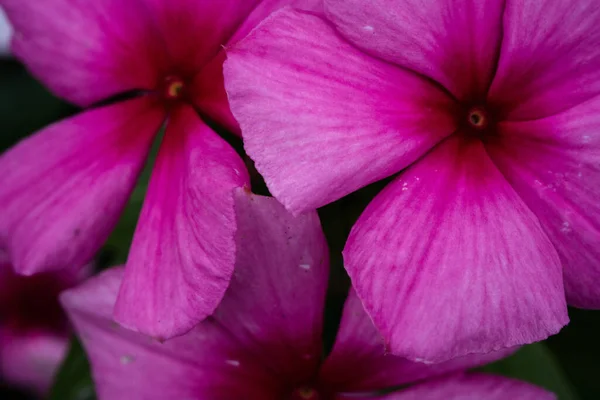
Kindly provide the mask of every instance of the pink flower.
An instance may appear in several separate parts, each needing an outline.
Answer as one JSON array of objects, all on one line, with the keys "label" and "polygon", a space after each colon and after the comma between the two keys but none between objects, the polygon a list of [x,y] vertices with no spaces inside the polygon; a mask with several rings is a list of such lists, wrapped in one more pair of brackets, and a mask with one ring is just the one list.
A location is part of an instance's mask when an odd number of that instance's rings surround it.
[{"label": "pink flower", "polygon": [[234,268],[235,234],[232,190],[250,185],[246,168],[237,153],[211,129],[214,125],[236,131],[237,125],[230,113],[222,81],[223,47],[242,37],[273,10],[293,0],[226,0],[222,1],[188,0],[101,0],[90,3],[65,0],[50,0],[43,3],[17,0],[0,0],[15,30],[11,49],[43,83],[58,95],[84,108],[102,101],[110,105],[94,107],[74,117],[51,126],[20,143],[0,158],[0,248],[5,247],[17,272],[25,275],[88,262],[111,232],[137,180],[151,146],[162,126],[165,130],[133,242],[115,311],[117,320],[127,326],[164,339],[184,332],[212,312],[222,297]]},{"label": "pink flower", "polygon": [[392,353],[414,360],[439,361],[470,353],[483,352],[540,340],[559,331],[568,321],[566,303],[583,308],[600,308],[600,49],[600,9],[595,1],[565,0],[449,1],[325,0],[327,20],[286,9],[274,15],[230,51],[225,66],[226,86],[233,112],[241,126],[247,150],[274,195],[295,213],[320,207],[377,180],[400,173],[368,206],[351,231],[344,252],[344,262],[365,308],[383,334]]},{"label": "pink flower", "polygon": [[89,267],[82,270],[65,269],[59,272],[44,272],[31,277],[18,276],[7,261],[5,255],[0,254],[0,379],[34,390],[42,394],[48,390],[53,379],[55,371],[62,361],[67,350],[70,331],[67,318],[62,309],[58,297],[60,292],[78,284],[88,275]]},{"label": "pink flower", "polygon": [[[499,358],[508,352],[459,359],[435,366],[415,363],[396,357],[383,354],[383,343],[353,292],[347,300],[336,343],[331,354],[321,363],[323,312],[328,275],[327,248],[315,211],[295,218],[273,199],[255,196],[239,191],[236,198],[238,258],[230,287],[214,316],[201,323],[187,334],[162,343],[116,326],[111,321],[111,312],[123,274],[122,268],[112,269],[63,294],[61,300],[75,325],[89,356],[99,399],[160,399],[221,400],[341,399],[341,393],[364,394],[363,399],[382,389],[429,379],[385,399],[416,399],[552,399],[551,394],[521,382],[480,374],[463,374],[464,369]],[[439,377],[452,372],[450,377]]]}]

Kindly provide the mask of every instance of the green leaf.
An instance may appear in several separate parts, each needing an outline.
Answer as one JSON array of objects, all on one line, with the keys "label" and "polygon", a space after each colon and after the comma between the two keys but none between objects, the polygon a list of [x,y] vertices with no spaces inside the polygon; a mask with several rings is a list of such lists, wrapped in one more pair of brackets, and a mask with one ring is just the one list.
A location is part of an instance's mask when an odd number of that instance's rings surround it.
[{"label": "green leaf", "polygon": [[578,400],[579,398],[568,379],[567,379],[554,354],[542,343],[536,343],[523,347],[512,356],[481,368],[480,371],[511,377],[529,382],[545,388],[557,394],[560,400]]},{"label": "green leaf", "polygon": [[94,386],[91,375],[89,363],[85,353],[79,341],[75,337],[71,342],[70,348],[67,356],[63,362],[55,378],[54,384],[50,393],[49,400],[94,400],[96,399]]}]

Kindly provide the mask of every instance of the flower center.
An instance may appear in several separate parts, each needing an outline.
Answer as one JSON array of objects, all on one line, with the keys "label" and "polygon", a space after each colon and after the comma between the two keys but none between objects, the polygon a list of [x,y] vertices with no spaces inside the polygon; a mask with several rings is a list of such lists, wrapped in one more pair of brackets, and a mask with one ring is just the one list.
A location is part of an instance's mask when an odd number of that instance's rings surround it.
[{"label": "flower center", "polygon": [[294,400],[319,400],[319,395],[317,391],[313,388],[308,386],[301,386],[303,387],[296,388],[292,393],[291,399]]},{"label": "flower center", "polygon": [[488,126],[490,117],[484,108],[480,107],[472,107],[468,112],[467,117],[468,123],[472,129],[480,130],[484,129]]},{"label": "flower center", "polygon": [[169,76],[165,78],[163,85],[162,92],[163,97],[167,100],[170,101],[182,100],[185,96],[186,88],[185,82],[180,78],[176,76]]}]

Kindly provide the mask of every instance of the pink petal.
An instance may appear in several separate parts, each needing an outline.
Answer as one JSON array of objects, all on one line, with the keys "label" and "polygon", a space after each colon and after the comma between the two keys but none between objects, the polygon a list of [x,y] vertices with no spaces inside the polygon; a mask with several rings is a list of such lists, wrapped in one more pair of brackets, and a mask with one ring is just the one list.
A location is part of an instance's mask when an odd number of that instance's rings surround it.
[{"label": "pink petal", "polygon": [[390,388],[430,378],[451,372],[464,370],[489,363],[505,357],[513,353],[515,349],[507,349],[482,355],[474,354],[437,364],[416,363],[385,352],[384,341],[366,313],[355,291],[351,290],[345,305],[342,319],[334,347],[321,369],[321,380],[325,386],[338,392],[367,392]]},{"label": "pink petal", "polygon": [[227,89],[233,113],[241,126],[247,152],[254,161],[259,172],[264,176],[271,193],[289,209],[296,212],[313,209],[335,200],[361,187],[397,172],[415,160],[437,142],[454,131],[454,123],[450,115],[451,100],[427,81],[364,55],[337,36],[327,23],[317,17],[287,9],[275,13],[229,52],[224,67]]},{"label": "pink petal", "polygon": [[382,333],[392,353],[411,359],[437,362],[472,353],[483,353],[541,340],[559,331],[568,320],[563,288],[561,265],[555,250],[533,214],[504,179],[487,155],[481,142],[453,138],[446,141],[408,170],[374,199],[353,228],[344,251],[345,265],[367,310]]},{"label": "pink petal", "polygon": [[154,136],[163,120],[163,115],[150,98],[141,98],[89,111],[53,125],[26,139],[0,157],[0,208],[2,212],[0,219],[0,239],[18,273],[29,275],[41,271],[68,267],[79,267],[88,262],[106,239],[117,221],[140,172]]},{"label": "pink petal", "polygon": [[215,56],[261,0],[233,0],[209,1],[187,0],[174,1],[154,0],[134,0],[124,3],[119,0],[98,0],[91,5],[87,2],[64,0],[47,0],[43,6],[19,0],[0,0],[0,4],[4,7],[17,33],[13,41],[13,50],[25,63],[32,72],[58,95],[79,105],[88,105],[118,93],[134,89],[156,89],[160,77],[172,74],[190,77],[195,75],[205,63]]},{"label": "pink petal", "polygon": [[12,41],[12,50],[40,80],[56,94],[81,106],[85,106],[121,92],[133,89],[152,89],[157,79],[157,68],[150,62],[155,50],[143,12],[136,1],[100,0],[92,3],[68,0],[46,0],[42,6],[36,2],[16,0],[0,0],[0,4],[6,12],[16,32]]},{"label": "pink petal", "polygon": [[140,334],[121,328],[111,320],[111,315],[123,273],[122,267],[106,271],[77,288],[63,293],[61,300],[75,326],[90,359],[96,388],[99,399],[122,400],[138,399],[151,400],[178,399],[206,399],[225,400],[249,398],[263,399],[276,398],[278,384],[273,378],[271,371],[266,370],[216,323],[211,321],[204,322],[185,335],[160,343]]},{"label": "pink petal", "polygon": [[321,335],[328,275],[328,249],[316,212],[311,212],[295,217],[273,198],[257,196],[241,190],[236,193],[236,212],[238,219],[236,269],[226,296],[213,317],[245,348],[253,351],[254,356],[278,374],[283,382],[301,383],[312,376],[321,360],[322,348]]},{"label": "pink petal", "polygon": [[249,180],[243,161],[227,143],[202,123],[191,107],[183,106],[172,113],[157,159],[128,259],[124,280],[115,309],[115,316],[119,323],[157,338],[165,339],[186,332],[212,312],[221,300],[232,274],[235,260],[235,225],[233,189],[249,185]]},{"label": "pink petal", "polygon": [[321,329],[328,272],[326,243],[315,212],[294,217],[273,199],[253,195],[243,190],[237,190],[235,204],[238,226],[236,237],[238,247],[236,269],[229,289],[214,316],[207,319],[182,336],[171,339],[162,344],[111,323],[110,317],[123,272],[120,268],[107,271],[76,289],[65,292],[62,296],[63,303],[73,321],[90,357],[95,381],[100,398],[120,400],[131,399],[159,400],[166,399],[281,399],[286,390],[315,373],[321,351]]},{"label": "pink petal", "polygon": [[600,110],[600,97],[552,117],[527,122],[501,123],[500,128],[500,140],[487,151],[507,179],[539,219],[544,229],[556,248],[563,264],[565,288],[569,304],[586,308],[600,308],[600,206],[598,201],[600,195]]},{"label": "pink petal", "polygon": [[54,376],[67,351],[68,345],[68,336],[54,333],[41,331],[36,332],[18,333],[7,331],[0,328],[0,376],[7,382],[26,388],[30,388],[44,395],[48,391],[53,381]]},{"label": "pink petal", "polygon": [[8,47],[10,38],[12,35],[12,28],[7,19],[6,18],[5,14],[0,7],[0,57],[8,53],[9,51]]},{"label": "pink petal", "polygon": [[231,132],[240,135],[238,124],[230,110],[229,103],[225,89],[223,79],[223,63],[225,59],[225,51],[223,50],[202,68],[202,69],[195,77],[192,83],[191,96],[196,109],[200,111],[204,117],[209,119]]},{"label": "pink petal", "polygon": [[383,400],[503,400],[509,399],[514,400],[556,400],[557,398],[554,394],[528,383],[506,378],[483,374],[470,374],[461,376],[455,376],[433,381],[429,381],[386,396],[375,398]]},{"label": "pink petal", "polygon": [[537,1],[517,0],[507,1],[504,19],[504,32],[498,68],[490,93],[490,101],[501,106],[509,119],[518,120],[545,117],[578,104],[600,93],[600,9],[596,1],[560,0],[541,0]]},{"label": "pink petal", "polygon": [[439,83],[460,100],[481,100],[490,85],[498,54],[502,30],[503,0],[439,0],[435,1],[405,0],[398,2],[391,2],[387,0],[325,0],[325,12],[342,35],[359,48],[375,56],[426,76]]},{"label": "pink petal", "polygon": [[[196,107],[205,116],[216,122],[221,126],[234,133],[240,135],[240,130],[238,124],[231,112],[223,80],[223,63],[226,59],[225,50],[222,50],[206,64],[202,68],[193,80],[191,93]],[[253,11],[230,39],[227,45],[231,46],[244,37],[261,22],[273,12],[280,8],[290,5],[307,10],[318,9],[321,2],[320,0],[263,0],[255,7]]]}]

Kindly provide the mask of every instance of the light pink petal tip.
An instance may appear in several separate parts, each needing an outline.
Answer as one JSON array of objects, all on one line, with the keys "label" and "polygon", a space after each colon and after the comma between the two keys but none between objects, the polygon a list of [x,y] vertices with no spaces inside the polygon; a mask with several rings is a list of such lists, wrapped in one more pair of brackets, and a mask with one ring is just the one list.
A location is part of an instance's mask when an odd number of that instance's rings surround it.
[{"label": "light pink petal tip", "polygon": [[342,35],[365,52],[432,79],[442,85],[459,100],[469,100],[472,95],[484,95],[491,82],[501,39],[502,25],[503,0],[490,0],[483,2],[476,0],[440,0],[436,1],[404,0],[400,2],[392,2],[385,0],[325,0],[325,13]]},{"label": "light pink petal tip", "polygon": [[322,340],[321,335],[328,274],[328,249],[316,212],[311,212],[295,217],[273,198],[258,196],[240,189],[236,193],[236,213],[238,217],[237,246],[237,258],[234,276],[225,298],[213,316],[241,344],[252,351],[255,357],[279,375],[282,382],[296,381],[303,383],[314,374],[322,352]]},{"label": "light pink petal tip", "polygon": [[383,400],[504,400],[508,399],[517,400],[556,400],[557,396],[552,393],[528,383],[506,378],[483,374],[468,374],[463,376],[457,375],[438,380],[428,381],[401,391],[377,398]]},{"label": "light pink petal tip", "polygon": [[0,7],[0,57],[9,53],[9,43],[12,33],[12,28],[7,19],[4,12]]},{"label": "light pink petal tip", "polygon": [[42,332],[30,332],[26,334],[20,334],[4,331],[0,328],[0,376],[7,382],[26,388],[31,388],[44,396],[50,388],[54,377],[68,349],[68,338],[64,335]]},{"label": "light pink petal tip", "polygon": [[496,146],[491,146],[488,151],[500,170],[537,217],[557,250],[562,262],[565,288],[568,303],[578,307],[599,309],[600,303],[600,207],[600,96],[583,104],[549,118],[523,122],[504,123],[500,125],[500,140]]},{"label": "light pink petal tip", "polygon": [[106,239],[117,221],[141,170],[153,139],[163,120],[163,115],[150,99],[142,98],[89,111],[53,125],[26,139],[0,157],[0,206],[0,241],[17,272],[27,275],[47,270],[81,266],[88,262]]},{"label": "light pink petal tip", "polygon": [[383,339],[366,312],[355,291],[351,289],[345,304],[342,319],[333,349],[321,369],[320,379],[328,388],[332,388],[339,392],[349,393],[378,391],[384,388],[390,388],[415,382],[456,371],[461,371],[483,365],[505,357],[513,353],[517,348],[506,349],[501,351],[484,354],[475,354],[456,358],[449,361],[435,364],[429,364],[413,362],[386,352]]},{"label": "light pink petal tip", "polygon": [[536,218],[492,163],[480,142],[464,142],[459,139],[449,139],[406,171],[373,200],[353,228],[344,251],[345,265],[367,310],[382,333],[391,352],[412,360],[437,362],[472,353],[483,353],[541,340],[559,331],[568,321],[563,285],[561,264],[555,250]]},{"label": "light pink petal tip", "polygon": [[287,9],[276,12],[241,42],[230,49],[224,66],[225,82],[232,110],[241,127],[246,149],[274,196],[293,212],[314,209],[337,199],[363,186],[397,172],[415,160],[437,142],[454,131],[454,124],[448,112],[422,111],[436,109],[449,110],[451,99],[423,79],[365,55],[338,37],[326,22],[315,16]]},{"label": "light pink petal tip", "polygon": [[562,0],[513,0],[507,1],[504,14],[503,37],[498,67],[489,96],[489,101],[505,108],[507,118],[513,120],[535,119],[548,116],[567,109],[600,94],[600,9],[596,1]]},{"label": "light pink petal tip", "polygon": [[126,327],[163,339],[182,334],[214,311],[228,286],[235,262],[235,223],[233,190],[250,184],[243,161],[229,145],[201,121],[191,107],[183,106],[171,115],[155,165],[144,204],[133,240],[123,283],[115,309],[115,318]]},{"label": "light pink petal tip", "polygon": [[278,384],[272,377],[271,373],[264,368],[218,325],[210,321],[204,322],[185,335],[160,343],[146,336],[124,329],[111,320],[111,315],[123,273],[123,268],[113,268],[89,280],[81,286],[63,293],[62,302],[75,326],[90,359],[95,386],[100,399],[123,400],[137,399],[152,400],[177,399],[203,399],[226,400],[247,398],[254,399],[276,398]]}]

